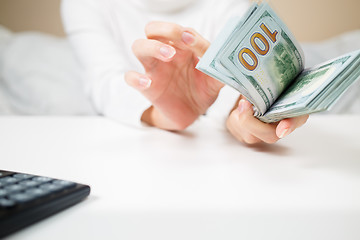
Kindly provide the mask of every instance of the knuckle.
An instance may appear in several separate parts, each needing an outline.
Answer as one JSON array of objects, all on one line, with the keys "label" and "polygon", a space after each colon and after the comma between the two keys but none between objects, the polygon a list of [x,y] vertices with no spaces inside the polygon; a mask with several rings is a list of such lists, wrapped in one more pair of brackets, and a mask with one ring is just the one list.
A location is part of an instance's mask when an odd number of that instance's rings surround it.
[{"label": "knuckle", "polygon": [[171,130],[174,131],[182,131],[184,130],[191,125],[191,122],[183,122],[177,121],[179,122],[174,122]]},{"label": "knuckle", "polygon": [[132,44],[131,48],[134,53],[136,52],[138,47],[141,46],[141,42],[144,40],[140,39],[136,39]]},{"label": "knuckle", "polygon": [[149,21],[145,26],[145,33],[151,32],[152,30],[152,29],[156,28],[156,26],[158,22],[156,21]]},{"label": "knuckle", "polygon": [[236,137],[237,136],[237,132],[230,120],[226,122],[226,127],[229,132],[234,136]]},{"label": "knuckle", "polygon": [[238,124],[238,118],[236,114],[235,115],[235,111],[233,111],[227,119],[226,121],[226,125],[228,128],[232,128]]},{"label": "knuckle", "polygon": [[125,81],[127,81],[130,77],[131,73],[130,72],[126,72],[124,76]]},{"label": "knuckle", "polygon": [[241,134],[240,135],[237,131],[233,131],[229,130],[230,134],[231,132],[232,137],[233,137],[238,141],[242,143],[246,143],[245,142]]},{"label": "knuckle", "polygon": [[197,37],[199,36],[195,30],[193,28],[189,27],[184,27],[186,28],[183,28],[180,30],[188,32],[192,34]]},{"label": "knuckle", "polygon": [[248,134],[246,134],[243,138],[245,143],[249,144],[253,144],[261,142],[261,141],[252,135]]},{"label": "knuckle", "polygon": [[182,32],[180,26],[176,24],[167,24],[164,28],[164,32],[165,36],[180,36],[181,32]]},{"label": "knuckle", "polygon": [[193,28],[189,27],[185,27],[187,28],[183,29],[192,33],[196,33],[196,32]]},{"label": "knuckle", "polygon": [[244,143],[244,141],[242,137],[241,130],[236,124],[234,120],[234,118],[229,117],[226,122],[226,127],[229,133],[236,139],[240,142]]},{"label": "knuckle", "polygon": [[238,119],[237,117],[238,124],[242,125],[246,125],[248,124],[250,119],[249,115],[248,115],[244,113],[240,113],[239,115],[238,113]]},{"label": "knuckle", "polygon": [[228,119],[226,121],[226,127],[231,133],[233,129],[233,125],[232,120],[233,122],[231,115],[230,115]]},{"label": "knuckle", "polygon": [[262,129],[262,131],[257,132],[257,136],[264,142],[270,144],[276,143],[279,139],[277,135],[276,134],[276,130],[275,126],[270,127],[272,128],[266,128]]}]

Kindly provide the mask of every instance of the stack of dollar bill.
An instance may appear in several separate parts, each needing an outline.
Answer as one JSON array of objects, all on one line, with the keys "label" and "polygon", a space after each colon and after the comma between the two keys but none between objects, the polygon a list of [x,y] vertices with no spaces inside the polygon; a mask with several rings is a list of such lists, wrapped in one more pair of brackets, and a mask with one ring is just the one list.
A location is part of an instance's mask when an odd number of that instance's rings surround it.
[{"label": "stack of dollar bill", "polygon": [[349,53],[308,69],[304,69],[304,58],[302,49],[289,30],[267,3],[253,5],[243,17],[235,17],[230,20],[200,60],[196,67],[201,71],[236,89],[254,105],[254,115],[264,122],[275,122],[285,118],[289,118],[321,111],[328,110],[360,76],[360,50]]}]

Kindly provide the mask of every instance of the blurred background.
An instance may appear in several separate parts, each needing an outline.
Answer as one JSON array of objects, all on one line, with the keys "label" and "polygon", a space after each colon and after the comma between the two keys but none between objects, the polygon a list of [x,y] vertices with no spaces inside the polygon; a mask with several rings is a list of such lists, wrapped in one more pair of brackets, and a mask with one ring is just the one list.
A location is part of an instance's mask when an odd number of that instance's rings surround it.
[{"label": "blurred background", "polygon": [[[294,34],[299,41],[316,41],[323,40],[336,35],[356,29],[360,29],[360,19],[359,14],[360,4],[360,0],[270,0],[272,5]],[[0,24],[14,31],[36,30],[57,35],[58,36],[64,36],[64,32],[62,26],[59,11],[60,0],[0,0]]]}]

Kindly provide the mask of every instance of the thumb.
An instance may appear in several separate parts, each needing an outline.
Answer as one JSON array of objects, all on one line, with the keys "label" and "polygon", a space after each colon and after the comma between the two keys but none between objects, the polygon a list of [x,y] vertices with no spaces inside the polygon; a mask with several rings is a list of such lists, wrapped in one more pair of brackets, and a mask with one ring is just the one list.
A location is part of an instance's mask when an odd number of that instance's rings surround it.
[{"label": "thumb", "polygon": [[253,116],[253,112],[251,103],[244,99],[241,99],[239,102],[237,109],[237,111],[240,119],[241,118],[247,118],[250,114],[251,118]]}]

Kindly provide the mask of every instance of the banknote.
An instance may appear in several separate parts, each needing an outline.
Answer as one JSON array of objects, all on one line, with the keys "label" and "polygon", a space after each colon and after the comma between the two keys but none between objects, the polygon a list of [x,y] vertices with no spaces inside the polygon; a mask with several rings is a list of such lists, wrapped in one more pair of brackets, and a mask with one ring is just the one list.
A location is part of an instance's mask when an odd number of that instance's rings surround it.
[{"label": "banknote", "polygon": [[264,115],[259,118],[265,122],[273,122],[278,121],[284,118],[294,117],[315,112],[325,111],[335,104],[336,102],[345,91],[349,87],[360,77],[360,50],[352,52],[314,67],[302,71],[301,73],[286,90],[268,110]]},{"label": "banknote", "polygon": [[[359,73],[357,66],[359,61],[358,52],[333,60],[311,69],[304,69],[304,54],[299,44],[285,24],[266,2],[259,4],[253,4],[244,16],[231,18],[197,64],[197,69],[236,89],[254,105],[254,115],[264,122],[271,122],[294,116],[327,110],[335,102],[358,77]],[[291,102],[295,96],[304,95],[301,101]],[[341,86],[342,91],[333,86]],[[321,77],[318,73],[324,73]]]}]

